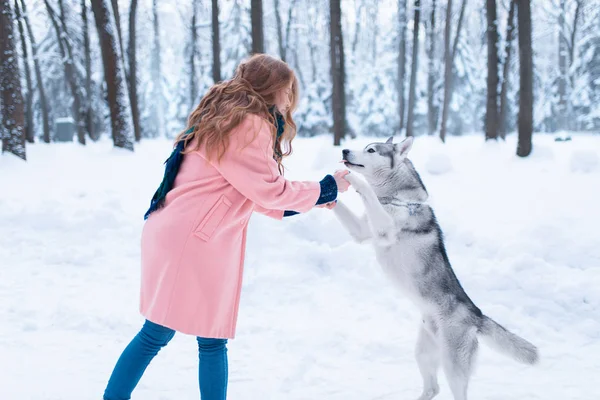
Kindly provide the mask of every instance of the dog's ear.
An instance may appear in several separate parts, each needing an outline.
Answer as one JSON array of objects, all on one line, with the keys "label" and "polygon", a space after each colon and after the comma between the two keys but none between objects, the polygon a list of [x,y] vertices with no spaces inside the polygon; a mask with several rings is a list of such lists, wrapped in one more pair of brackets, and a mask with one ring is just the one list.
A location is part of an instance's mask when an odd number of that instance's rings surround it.
[{"label": "dog's ear", "polygon": [[392,144],[393,142],[393,138],[395,137],[391,136],[385,143],[388,144]]},{"label": "dog's ear", "polygon": [[406,156],[412,147],[413,141],[413,137],[409,136],[400,143],[398,144],[394,144],[394,148],[396,153],[401,156]]}]

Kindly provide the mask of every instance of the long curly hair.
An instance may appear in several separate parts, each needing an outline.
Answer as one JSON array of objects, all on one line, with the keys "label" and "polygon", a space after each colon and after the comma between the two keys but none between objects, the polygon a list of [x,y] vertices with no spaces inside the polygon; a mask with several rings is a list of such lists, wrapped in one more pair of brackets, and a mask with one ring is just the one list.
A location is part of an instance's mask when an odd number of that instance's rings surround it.
[{"label": "long curly hair", "polygon": [[[216,83],[205,94],[197,107],[189,116],[186,129],[178,135],[175,144],[184,141],[185,148],[184,153],[200,149],[203,145],[209,159],[215,157],[219,161],[227,150],[231,131],[240,124],[247,114],[257,114],[270,122],[274,145],[274,156],[278,164],[280,172],[283,173],[282,159],[292,153],[291,143],[296,134],[296,126],[291,115],[297,106],[298,92],[298,81],[293,71],[285,62],[265,54],[256,54],[238,66],[232,79]],[[276,120],[269,109],[274,108],[277,94],[289,86],[292,82],[290,94],[290,106],[283,116],[285,122],[283,134],[277,139]],[[187,146],[189,142],[194,142],[195,146]],[[194,132],[185,134],[192,127]]]}]

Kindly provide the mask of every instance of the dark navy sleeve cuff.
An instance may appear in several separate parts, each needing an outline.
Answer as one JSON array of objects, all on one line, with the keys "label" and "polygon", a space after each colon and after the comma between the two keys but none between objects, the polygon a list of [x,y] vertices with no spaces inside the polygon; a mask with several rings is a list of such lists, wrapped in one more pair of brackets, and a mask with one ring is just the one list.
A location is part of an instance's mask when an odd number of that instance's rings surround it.
[{"label": "dark navy sleeve cuff", "polygon": [[319,205],[329,203],[335,201],[337,197],[338,190],[336,182],[332,175],[327,175],[324,179],[320,181],[321,194],[315,205]]},{"label": "dark navy sleeve cuff", "polygon": [[288,217],[293,216],[299,214],[298,212],[289,210],[285,210],[287,211],[284,211],[283,217]]}]

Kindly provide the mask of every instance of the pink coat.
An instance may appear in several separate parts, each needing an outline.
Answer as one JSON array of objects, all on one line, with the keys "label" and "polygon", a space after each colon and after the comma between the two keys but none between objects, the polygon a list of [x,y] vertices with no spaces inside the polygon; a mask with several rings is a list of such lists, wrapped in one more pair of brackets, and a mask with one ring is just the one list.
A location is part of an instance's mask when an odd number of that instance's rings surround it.
[{"label": "pink coat", "polygon": [[320,195],[319,182],[295,182],[284,179],[278,171],[277,164],[273,159],[273,140],[267,121],[255,115],[249,115],[231,134],[229,148],[219,163],[215,160],[208,161],[203,149],[185,155],[172,189],[166,196],[165,206],[150,215],[143,229],[141,244],[141,293],[140,312],[148,320],[186,334],[210,338],[234,338],[242,283],[247,227],[252,212],[257,211],[278,219],[282,219],[284,210],[307,211],[314,207]]}]

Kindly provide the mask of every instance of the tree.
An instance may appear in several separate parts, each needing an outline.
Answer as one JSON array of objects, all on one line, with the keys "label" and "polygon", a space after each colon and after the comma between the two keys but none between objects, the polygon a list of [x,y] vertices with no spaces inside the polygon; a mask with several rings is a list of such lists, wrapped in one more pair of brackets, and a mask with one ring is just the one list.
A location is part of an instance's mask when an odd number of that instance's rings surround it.
[{"label": "tree", "polygon": [[102,56],[107,93],[108,106],[110,110],[111,128],[114,146],[127,149],[133,151],[133,128],[132,124],[123,65],[123,60],[118,42],[118,38],[114,35],[115,29],[115,21],[111,7],[107,4],[106,0],[92,0],[91,2],[99,38]]},{"label": "tree", "polygon": [[152,133],[155,136],[165,136],[165,122],[164,113],[166,106],[166,101],[163,89],[163,82],[161,50],[160,32],[159,27],[158,0],[153,0],[152,7],[153,40],[152,53],[150,59],[150,66],[151,86],[150,93],[152,100],[150,106]]},{"label": "tree", "polygon": [[25,74],[27,88],[25,114],[26,118],[25,131],[26,140],[30,143],[34,143],[33,109],[32,111],[33,101],[33,89],[31,75],[26,38],[24,31],[23,23],[19,5],[17,0],[14,1],[15,10],[15,15],[17,20],[23,56],[23,63]]},{"label": "tree", "polygon": [[68,33],[63,4],[62,0],[58,0],[60,15],[53,9],[48,0],[44,0],[45,5],[56,34],[57,43],[63,64],[65,78],[68,84],[73,101],[72,108],[74,118],[77,129],[77,134],[79,143],[86,144],[85,117],[85,112],[82,101],[82,96],[74,60],[72,47],[68,39]]},{"label": "tree", "polygon": [[487,70],[488,74],[487,79],[487,97],[485,127],[485,134],[486,140],[493,139],[497,139],[498,135],[498,79],[498,42],[499,40],[498,33],[496,0],[486,0],[487,22]]},{"label": "tree", "polygon": [[280,0],[274,0],[274,4],[276,21],[277,28],[278,46],[280,57],[284,62],[286,61],[289,42],[290,32],[292,20],[292,16],[295,5],[297,0],[291,0],[288,11],[288,18],[285,33],[285,37],[283,31],[283,25],[280,12]]},{"label": "tree", "polygon": [[251,15],[252,37],[252,54],[260,53],[264,53],[264,45],[263,22],[263,17],[262,0],[251,0]]},{"label": "tree", "polygon": [[399,132],[404,128],[405,108],[405,99],[404,95],[405,87],[406,63],[406,40],[407,20],[406,16],[407,8],[407,0],[398,0],[399,36],[398,71],[398,96],[399,118]]},{"label": "tree", "polygon": [[560,0],[560,9],[558,21],[559,32],[558,39],[559,50],[558,51],[559,72],[558,85],[558,108],[557,113],[558,115],[557,120],[559,129],[566,129],[567,114],[567,95],[566,91],[567,83],[567,59],[568,53],[567,49],[568,45],[567,40],[567,36],[565,22],[565,0]]},{"label": "tree", "polygon": [[212,0],[212,37],[213,59],[213,79],[215,83],[221,81],[221,74],[220,47],[219,24],[219,13],[218,0]]},{"label": "tree", "polygon": [[13,20],[14,22],[12,11],[10,4],[10,0],[0,0],[0,100],[2,107],[1,111],[2,117],[2,125],[0,133],[3,133],[2,138],[2,152],[9,152],[26,161],[25,134],[25,113],[21,88],[20,73],[16,48],[14,41]]},{"label": "tree", "polygon": [[40,63],[38,57],[38,47],[29,20],[25,0],[21,0],[21,4],[23,12],[23,17],[31,45],[34,68],[37,84],[40,107],[42,118],[43,134],[42,138],[45,143],[50,143],[50,134],[49,111],[41,71]]},{"label": "tree", "polygon": [[140,116],[138,103],[137,82],[137,72],[136,49],[136,24],[137,0],[131,0],[129,15],[129,41],[127,50],[129,67],[128,74],[128,84],[131,109],[135,140],[139,142],[141,138]]},{"label": "tree", "polygon": [[437,108],[434,103],[435,89],[436,73],[435,62],[435,52],[436,32],[435,28],[436,14],[436,0],[432,0],[432,5],[428,38],[429,46],[427,53],[428,55],[428,75],[427,90],[428,102],[427,100],[428,108],[428,134],[431,135],[436,131]]},{"label": "tree", "polygon": [[444,40],[445,51],[444,52],[445,65],[444,78],[444,97],[442,111],[442,116],[440,132],[440,140],[445,141],[449,108],[451,101],[453,86],[453,66],[462,26],[467,0],[463,0],[457,27],[456,33],[452,47],[450,47],[451,37],[452,5],[452,0],[448,0],[446,15],[446,22]]},{"label": "tree", "polygon": [[406,136],[414,136],[413,128],[414,122],[414,110],[416,98],[416,83],[418,62],[419,40],[420,16],[421,8],[421,4],[420,0],[415,0],[414,9],[413,47],[411,74],[409,92],[409,94],[407,124]]},{"label": "tree", "polygon": [[121,48],[122,54],[124,51],[122,36],[121,21],[118,4],[118,0],[111,0],[111,5],[115,20],[115,25],[116,25],[120,49]]},{"label": "tree", "polygon": [[190,88],[190,108],[193,108],[195,102],[198,95],[198,86],[196,80],[196,67],[195,63],[197,50],[197,43],[198,39],[197,28],[197,0],[192,0],[192,11],[190,46],[189,62],[190,76],[189,84]]},{"label": "tree", "polygon": [[82,29],[84,49],[85,78],[83,99],[85,112],[85,119],[86,129],[89,135],[92,140],[97,140],[98,138],[95,133],[95,129],[93,121],[92,102],[92,89],[91,66],[91,51],[89,35],[87,0],[82,0],[81,3]]},{"label": "tree", "polygon": [[340,0],[330,0],[330,50],[331,64],[332,86],[332,103],[333,117],[334,145],[339,146],[346,130],[346,116],[345,81],[344,51],[341,21],[341,9]]},{"label": "tree", "polygon": [[533,117],[533,76],[532,45],[531,34],[532,30],[531,21],[531,13],[530,0],[517,0],[518,8],[518,32],[520,75],[520,94],[519,105],[518,128],[518,140],[517,155],[521,157],[526,157],[531,153],[532,147]]},{"label": "tree", "polygon": [[502,81],[500,99],[500,108],[498,126],[499,124],[498,132],[502,139],[505,139],[507,128],[507,111],[508,107],[507,102],[508,95],[509,77],[512,49],[513,36],[515,27],[514,22],[514,17],[516,6],[516,0],[510,0],[510,5],[508,17],[505,43],[505,53],[503,69]]}]

